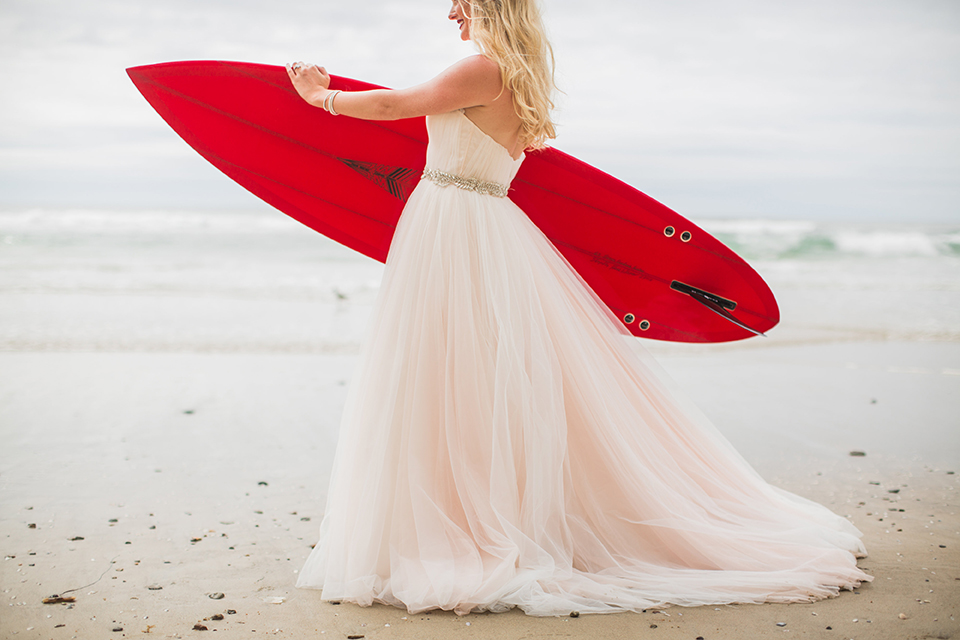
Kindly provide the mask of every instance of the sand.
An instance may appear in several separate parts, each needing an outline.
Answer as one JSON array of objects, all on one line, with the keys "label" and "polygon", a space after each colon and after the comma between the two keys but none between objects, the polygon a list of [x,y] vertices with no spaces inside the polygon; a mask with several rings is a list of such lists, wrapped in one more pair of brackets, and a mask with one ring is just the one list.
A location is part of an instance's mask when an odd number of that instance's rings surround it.
[{"label": "sand", "polygon": [[[860,343],[787,345],[774,342],[739,348],[657,347],[662,363],[764,476],[775,484],[825,504],[862,528],[870,555],[860,563],[876,580],[837,598],[810,604],[670,608],[639,613],[534,619],[518,611],[460,617],[446,611],[414,615],[385,605],[365,608],[321,602],[319,592],[294,589],[295,576],[316,537],[343,398],[356,355],[341,354],[17,351],[0,352],[0,532],[5,558],[0,566],[0,638],[208,637],[375,638],[746,638],[947,638],[960,636],[960,516],[957,411],[960,394],[960,343]],[[75,598],[71,603],[43,604],[53,594]]]}]

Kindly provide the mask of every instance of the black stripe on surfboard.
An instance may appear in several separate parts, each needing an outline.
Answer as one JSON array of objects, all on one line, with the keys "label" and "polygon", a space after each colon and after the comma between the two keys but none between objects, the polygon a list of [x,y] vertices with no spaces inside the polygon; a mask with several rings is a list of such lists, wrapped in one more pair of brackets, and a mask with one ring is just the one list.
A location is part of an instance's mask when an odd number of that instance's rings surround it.
[{"label": "black stripe on surfboard", "polygon": [[[185,127],[178,119],[168,120],[164,113],[165,109],[159,108],[144,94],[147,100],[167,123],[187,144],[215,166],[219,163],[226,165],[301,193],[319,201],[349,212],[378,224],[385,225],[392,229],[395,225],[361,212],[330,201],[313,193],[309,193],[228,160],[206,148],[202,150],[187,140],[185,134],[201,139],[192,127]],[[281,133],[277,131],[216,107],[200,99],[171,88],[149,77],[139,76],[144,83],[152,86],[155,90],[168,94],[212,112],[226,119],[232,120],[272,136],[287,143],[301,147],[326,158],[339,161],[343,160],[334,154]],[[406,170],[416,173],[415,169]]]},{"label": "black stripe on surfboard", "polygon": [[671,289],[690,296],[693,299],[733,324],[754,334],[766,337],[765,334],[750,327],[732,315],[729,311],[736,308],[737,304],[736,302],[723,297],[687,284],[674,280],[670,286]]}]

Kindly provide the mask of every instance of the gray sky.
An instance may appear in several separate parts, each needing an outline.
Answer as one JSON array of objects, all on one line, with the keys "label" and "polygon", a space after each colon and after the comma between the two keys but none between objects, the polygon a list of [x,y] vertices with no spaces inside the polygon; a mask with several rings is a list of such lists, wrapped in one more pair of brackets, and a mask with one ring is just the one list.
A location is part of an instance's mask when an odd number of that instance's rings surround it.
[{"label": "gray sky", "polygon": [[[547,0],[542,4],[558,60],[560,138],[555,145],[645,191],[688,217],[737,217],[960,222],[960,3],[955,0],[592,0]],[[336,2],[328,0],[153,0],[0,0],[0,206],[157,208],[256,207],[261,205],[188,148],[147,105],[123,72],[129,66],[180,59],[229,59],[281,64],[298,58],[324,64],[332,72],[391,86],[405,86],[425,80],[474,50],[459,40],[456,26],[446,20],[447,0]]]}]

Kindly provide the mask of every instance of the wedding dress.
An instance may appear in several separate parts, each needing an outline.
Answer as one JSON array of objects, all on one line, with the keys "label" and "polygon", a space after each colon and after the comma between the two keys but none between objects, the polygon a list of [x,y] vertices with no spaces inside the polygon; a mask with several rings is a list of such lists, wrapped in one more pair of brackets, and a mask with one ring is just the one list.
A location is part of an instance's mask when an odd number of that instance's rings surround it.
[{"label": "wedding dress", "polygon": [[812,601],[872,579],[856,566],[856,557],[866,555],[857,528],[820,505],[767,484],[700,413],[670,387],[670,381],[523,212],[503,195],[521,163],[459,111],[427,118],[429,138],[425,175],[407,202],[391,246],[382,286],[345,408],[319,540],[299,575],[298,587],[322,588],[324,600],[397,605],[415,613],[437,607],[462,613],[518,607],[534,616],[639,610],[655,606]]}]

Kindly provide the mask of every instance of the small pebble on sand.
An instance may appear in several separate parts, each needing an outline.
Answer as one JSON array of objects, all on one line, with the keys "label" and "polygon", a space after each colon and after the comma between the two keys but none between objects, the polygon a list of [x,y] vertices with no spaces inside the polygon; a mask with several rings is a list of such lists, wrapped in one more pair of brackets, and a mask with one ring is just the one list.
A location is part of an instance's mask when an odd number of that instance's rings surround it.
[{"label": "small pebble on sand", "polygon": [[211,599],[219,600],[224,598],[225,594],[221,592],[214,592],[207,595]]}]

